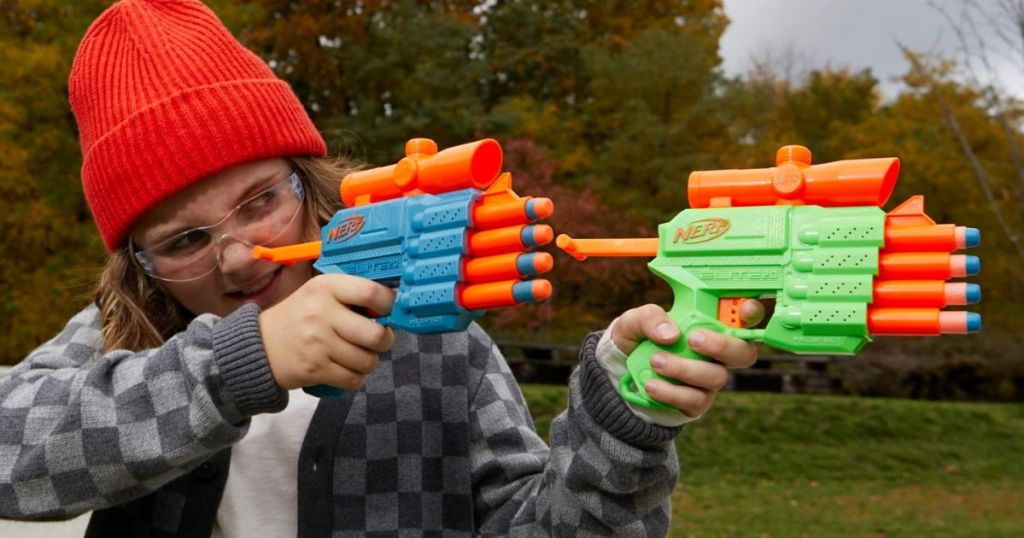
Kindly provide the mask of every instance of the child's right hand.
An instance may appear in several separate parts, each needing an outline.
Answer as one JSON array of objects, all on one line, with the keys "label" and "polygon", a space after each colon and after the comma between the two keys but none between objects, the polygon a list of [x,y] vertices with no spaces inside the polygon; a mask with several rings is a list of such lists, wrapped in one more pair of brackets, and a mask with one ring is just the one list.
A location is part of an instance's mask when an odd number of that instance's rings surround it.
[{"label": "child's right hand", "polygon": [[261,313],[259,319],[264,345],[272,373],[278,386],[286,390],[321,384],[353,390],[362,386],[367,375],[378,366],[378,353],[387,351],[394,345],[395,336],[392,330],[354,311],[350,307],[364,307],[383,315],[390,312],[395,299],[395,291],[368,279],[342,274],[324,274],[315,276],[284,300]]}]

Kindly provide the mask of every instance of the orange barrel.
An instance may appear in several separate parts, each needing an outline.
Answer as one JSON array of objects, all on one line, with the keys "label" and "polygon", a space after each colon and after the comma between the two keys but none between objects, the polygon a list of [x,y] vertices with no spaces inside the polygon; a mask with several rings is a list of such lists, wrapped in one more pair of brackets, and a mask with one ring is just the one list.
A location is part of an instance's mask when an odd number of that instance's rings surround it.
[{"label": "orange barrel", "polygon": [[701,208],[723,206],[745,206],[774,205],[781,203],[829,206],[883,205],[891,194],[899,173],[899,158],[879,158],[846,160],[811,166],[811,151],[805,147],[792,145],[780,148],[776,155],[776,168],[733,170],[697,171],[690,173],[688,183],[688,197],[691,208]]}]

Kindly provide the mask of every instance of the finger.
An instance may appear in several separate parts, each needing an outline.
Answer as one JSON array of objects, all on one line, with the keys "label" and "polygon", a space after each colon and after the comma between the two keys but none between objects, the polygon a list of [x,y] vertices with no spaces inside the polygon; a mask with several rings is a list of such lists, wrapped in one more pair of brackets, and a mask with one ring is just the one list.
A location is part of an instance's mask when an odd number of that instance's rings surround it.
[{"label": "finger", "polygon": [[763,321],[765,314],[765,308],[763,303],[755,299],[745,299],[741,302],[740,309],[740,316],[743,323],[744,327],[754,327],[758,325]]},{"label": "finger", "polygon": [[651,380],[645,385],[645,389],[650,396],[658,401],[675,407],[691,418],[703,415],[714,401],[716,392],[689,386],[672,384],[662,380]]},{"label": "finger", "polygon": [[391,312],[396,296],[395,291],[374,281],[360,277],[342,274],[326,274],[317,276],[330,291],[331,296],[337,301],[348,306],[358,306],[368,308],[385,316]]},{"label": "finger", "polygon": [[753,364],[757,357],[757,350],[753,343],[734,337],[706,330],[699,329],[689,333],[687,342],[691,349],[697,352],[711,357],[729,368],[744,368]]},{"label": "finger", "polygon": [[656,353],[651,360],[651,364],[654,370],[663,376],[680,381],[688,385],[715,391],[723,389],[728,381],[728,371],[723,365],[707,361],[680,357],[666,353]]},{"label": "finger", "polygon": [[352,373],[364,376],[373,372],[377,367],[379,363],[379,357],[377,353],[342,340],[338,340],[329,348],[327,354],[332,363],[345,369]]},{"label": "finger", "polygon": [[315,384],[320,384],[342,388],[348,390],[356,390],[362,387],[365,383],[366,379],[366,375],[355,372],[336,364],[332,364],[317,376],[321,381]]},{"label": "finger", "polygon": [[365,349],[378,353],[390,350],[395,342],[395,332],[390,328],[382,325],[374,320],[365,317],[348,309],[340,309],[336,314],[329,317],[333,330],[340,339]]},{"label": "finger", "polygon": [[614,324],[612,338],[616,346],[625,354],[631,353],[642,340],[649,339],[664,345],[673,343],[678,339],[680,334],[678,328],[659,305],[649,304],[628,311],[618,318]]}]

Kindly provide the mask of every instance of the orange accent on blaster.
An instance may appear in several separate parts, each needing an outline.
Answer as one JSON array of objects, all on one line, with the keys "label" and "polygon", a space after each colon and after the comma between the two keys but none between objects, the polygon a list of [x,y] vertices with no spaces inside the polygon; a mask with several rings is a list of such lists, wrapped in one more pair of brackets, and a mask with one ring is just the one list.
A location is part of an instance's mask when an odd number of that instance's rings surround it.
[{"label": "orange accent on blaster", "polygon": [[719,305],[718,320],[729,327],[738,328],[743,328],[743,323],[740,314],[742,303],[749,299],[743,298],[719,298]]},{"label": "orange accent on blaster", "polygon": [[321,251],[321,241],[312,242],[273,248],[267,247],[257,246],[253,248],[253,258],[291,265],[299,261],[312,260],[319,258]]},{"label": "orange accent on blaster", "polygon": [[591,256],[602,257],[655,257],[658,253],[658,238],[630,238],[608,239],[575,239],[565,234],[560,234],[556,241],[557,246],[578,260],[582,261]]},{"label": "orange accent on blaster", "polygon": [[688,199],[692,208],[789,204],[793,205],[814,204],[824,206],[884,205],[891,194],[899,174],[899,159],[893,158],[853,159],[811,166],[812,156],[810,150],[803,146],[791,145],[780,148],[776,155],[777,167],[738,170],[696,171],[691,173],[688,180]]},{"label": "orange accent on blaster", "polygon": [[341,198],[347,207],[352,207],[389,199],[426,193],[434,194],[468,188],[485,189],[496,180],[501,168],[503,157],[500,145],[493,139],[486,139],[453,147],[440,151],[434,141],[424,138],[408,140],[405,150],[406,156],[396,164],[355,172],[346,176],[341,183],[340,190]]}]

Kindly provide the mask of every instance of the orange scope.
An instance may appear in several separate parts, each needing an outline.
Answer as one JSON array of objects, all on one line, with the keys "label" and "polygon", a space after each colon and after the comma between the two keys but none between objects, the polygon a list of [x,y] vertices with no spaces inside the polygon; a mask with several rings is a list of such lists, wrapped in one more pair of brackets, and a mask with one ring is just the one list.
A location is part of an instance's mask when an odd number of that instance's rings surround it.
[{"label": "orange scope", "polygon": [[407,141],[405,150],[406,156],[396,164],[352,173],[342,180],[340,190],[342,200],[348,208],[365,203],[396,198],[406,194],[430,193],[435,194],[467,188],[484,189],[496,180],[502,166],[503,154],[499,143],[493,139],[484,139],[438,151],[436,143],[430,139],[418,138]]},{"label": "orange scope", "polygon": [[878,158],[845,160],[811,166],[811,152],[807,147],[791,145],[780,148],[776,155],[776,167],[768,168],[737,170],[693,171],[688,181],[688,197],[691,208],[788,204],[814,204],[824,206],[884,205],[893,191],[899,172],[899,158]]}]

